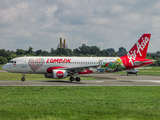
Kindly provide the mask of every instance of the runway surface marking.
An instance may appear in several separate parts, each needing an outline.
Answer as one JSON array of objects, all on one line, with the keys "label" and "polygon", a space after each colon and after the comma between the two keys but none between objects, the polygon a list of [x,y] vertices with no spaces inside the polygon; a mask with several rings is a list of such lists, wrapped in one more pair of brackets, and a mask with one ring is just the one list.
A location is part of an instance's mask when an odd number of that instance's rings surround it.
[{"label": "runway surface marking", "polygon": [[105,82],[103,81],[95,81],[98,82]]},{"label": "runway surface marking", "polygon": [[160,81],[151,81],[149,82],[160,83]]}]

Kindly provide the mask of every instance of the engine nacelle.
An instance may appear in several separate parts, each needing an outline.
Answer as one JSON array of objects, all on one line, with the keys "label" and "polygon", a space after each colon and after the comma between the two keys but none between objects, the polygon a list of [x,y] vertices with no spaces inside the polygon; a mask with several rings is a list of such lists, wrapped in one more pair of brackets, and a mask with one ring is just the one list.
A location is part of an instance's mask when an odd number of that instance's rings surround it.
[{"label": "engine nacelle", "polygon": [[66,78],[68,74],[66,70],[52,70],[53,76],[53,78],[58,79],[62,78]]},{"label": "engine nacelle", "polygon": [[49,78],[53,78],[53,74],[52,73],[48,73],[44,75],[46,76],[44,77]]}]

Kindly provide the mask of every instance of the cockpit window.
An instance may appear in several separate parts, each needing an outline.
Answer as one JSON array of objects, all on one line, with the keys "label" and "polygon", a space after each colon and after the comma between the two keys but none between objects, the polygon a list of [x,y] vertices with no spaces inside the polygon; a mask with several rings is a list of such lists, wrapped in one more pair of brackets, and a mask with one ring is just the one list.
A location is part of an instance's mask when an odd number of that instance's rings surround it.
[{"label": "cockpit window", "polygon": [[9,61],[9,63],[13,63],[13,61]]},{"label": "cockpit window", "polygon": [[9,63],[16,63],[16,61],[11,61],[13,60],[9,61]]}]

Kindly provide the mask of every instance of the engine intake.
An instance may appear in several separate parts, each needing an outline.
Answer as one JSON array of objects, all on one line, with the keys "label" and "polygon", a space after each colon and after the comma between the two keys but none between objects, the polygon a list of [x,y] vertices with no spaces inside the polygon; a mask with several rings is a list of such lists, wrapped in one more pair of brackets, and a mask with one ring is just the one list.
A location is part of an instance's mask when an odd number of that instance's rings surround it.
[{"label": "engine intake", "polygon": [[68,74],[66,70],[52,70],[53,78],[58,79],[62,78],[66,78]]},{"label": "engine intake", "polygon": [[47,78],[52,78],[56,79],[65,78],[69,75],[68,74],[66,70],[52,70],[52,73],[46,73],[45,76]]},{"label": "engine intake", "polygon": [[49,73],[48,73],[44,75],[46,76],[44,77],[49,78],[53,78],[53,74]]}]

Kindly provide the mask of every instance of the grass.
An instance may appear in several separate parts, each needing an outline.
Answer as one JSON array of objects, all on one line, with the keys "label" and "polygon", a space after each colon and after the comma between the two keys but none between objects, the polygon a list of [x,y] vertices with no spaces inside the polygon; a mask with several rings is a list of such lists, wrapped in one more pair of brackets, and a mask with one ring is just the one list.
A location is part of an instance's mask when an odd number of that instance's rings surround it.
[{"label": "grass", "polygon": [[3,70],[2,67],[4,65],[0,65],[0,70]]},{"label": "grass", "polygon": [[[141,75],[153,75],[160,76],[160,66],[155,66],[157,67],[151,67],[151,69],[139,69],[139,72],[136,74]],[[127,74],[126,71],[122,71],[120,72],[116,72],[116,74]]]},{"label": "grass", "polygon": [[155,120],[160,118],[160,87],[141,87],[136,86],[134,87],[0,87],[0,120],[19,120],[23,119],[28,120],[88,120],[92,119],[99,120],[148,120]]}]

